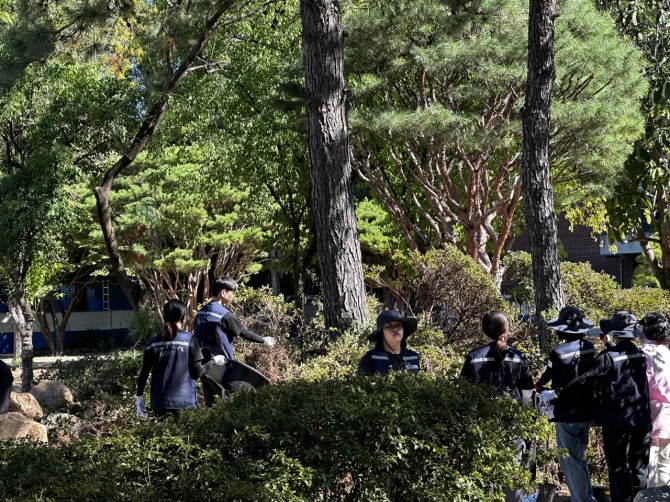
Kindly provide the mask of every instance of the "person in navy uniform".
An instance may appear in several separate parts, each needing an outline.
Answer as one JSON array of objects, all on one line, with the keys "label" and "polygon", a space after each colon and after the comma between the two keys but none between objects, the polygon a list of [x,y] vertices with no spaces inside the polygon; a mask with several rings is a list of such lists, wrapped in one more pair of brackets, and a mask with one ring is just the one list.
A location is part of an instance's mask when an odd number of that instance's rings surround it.
[{"label": "person in navy uniform", "polygon": [[[582,385],[573,387],[551,401],[554,417],[549,420],[555,422],[557,447],[567,450],[567,455],[559,455],[559,463],[571,496],[571,502],[596,502],[593,491],[585,455],[588,444],[589,432],[595,417],[595,395],[593,382],[587,382]],[[585,319],[581,311],[577,307],[565,306],[559,313],[558,317],[547,322],[547,325],[553,329],[562,342],[551,351],[546,369],[535,385],[536,391],[540,391],[548,382],[552,382],[552,389],[563,386],[592,367],[595,357],[595,348],[593,343],[583,337],[594,327],[593,323]]]},{"label": "person in navy uniform", "polygon": [[[194,325],[194,336],[198,341],[204,353],[209,353],[212,357],[221,355],[227,360],[234,360],[234,339],[238,336],[250,341],[262,344],[267,347],[272,348],[277,344],[275,338],[269,336],[265,337],[259,335],[244,327],[237,317],[224,306],[230,303],[238,287],[237,281],[228,276],[219,276],[213,283],[211,288],[212,294],[211,300],[196,313]],[[212,407],[214,396],[220,395],[220,390],[205,375],[201,379],[205,404]]]},{"label": "person in navy uniform", "polygon": [[[508,319],[501,310],[491,310],[482,317],[482,331],[491,342],[470,352],[466,357],[460,376],[474,383],[482,383],[493,387],[502,395],[509,395],[519,402],[526,406],[531,406],[534,386],[528,362],[524,353],[509,345],[507,341],[510,334]],[[505,502],[521,502],[524,496],[522,491],[511,488],[505,488]],[[525,441],[519,438],[514,440],[514,445],[518,450],[518,458],[520,462],[526,448]]]},{"label": "person in navy uniform", "polygon": [[417,330],[417,322],[416,318],[403,317],[397,310],[388,310],[379,314],[376,321],[376,329],[368,336],[369,340],[375,343],[375,347],[367,352],[359,362],[358,372],[363,375],[386,374],[392,371],[406,371],[417,374],[420,370],[420,358],[419,354],[407,348],[407,338]]},{"label": "person in navy uniform", "polygon": [[637,328],[637,317],[627,310],[619,310],[609,319],[600,320],[601,338],[609,337],[606,347],[595,359],[593,367],[554,391],[559,398],[573,388],[595,380],[601,383],[600,399],[596,407],[595,424],[602,427],[604,454],[607,462],[611,502],[632,502],[636,494],[647,487],[648,469],[652,427],[645,354],[633,341],[635,337],[641,337],[642,333]]},{"label": "person in navy uniform", "polygon": [[0,361],[0,413],[6,413],[9,408],[10,396],[14,378],[13,377],[11,369],[4,361]]},{"label": "person in navy uniform", "polygon": [[160,417],[170,414],[177,416],[178,410],[196,408],[196,379],[204,375],[213,364],[225,364],[225,357],[219,356],[205,361],[199,345],[190,333],[183,331],[186,319],[187,307],[181,300],[173,299],[165,303],[163,310],[164,325],[160,334],[150,340],[145,348],[142,367],[137,381],[136,404],[137,417],[146,416],[143,394],[150,372],[152,376],[150,390],[150,406],[155,416]]}]

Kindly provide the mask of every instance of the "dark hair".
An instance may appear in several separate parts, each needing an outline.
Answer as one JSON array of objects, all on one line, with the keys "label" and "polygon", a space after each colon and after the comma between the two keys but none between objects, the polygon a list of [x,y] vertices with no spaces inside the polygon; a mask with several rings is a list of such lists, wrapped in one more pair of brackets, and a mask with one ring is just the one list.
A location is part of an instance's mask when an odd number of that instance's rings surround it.
[{"label": "dark hair", "polygon": [[163,310],[163,316],[164,324],[161,333],[161,339],[169,341],[174,339],[179,330],[177,323],[184,320],[186,316],[187,308],[185,303],[178,299],[172,299],[165,303]]},{"label": "dark hair", "polygon": [[489,338],[496,341],[494,356],[495,360],[503,367],[505,354],[508,349],[507,342],[507,336],[509,328],[509,323],[503,312],[499,310],[491,310],[482,317],[482,330]]},{"label": "dark hair", "polygon": [[646,315],[639,323],[643,328],[643,333],[645,338],[665,344],[667,344],[670,339],[669,327],[667,319],[659,313],[651,312]]},{"label": "dark hair", "polygon": [[220,276],[215,279],[212,285],[211,290],[211,296],[213,297],[218,295],[222,291],[236,291],[238,287],[237,283],[232,277],[228,276]]},{"label": "dark hair", "polygon": [[588,332],[579,332],[577,333],[561,331],[556,331],[556,336],[557,334],[558,338],[566,341],[573,341],[578,340],[584,337],[587,333]]}]

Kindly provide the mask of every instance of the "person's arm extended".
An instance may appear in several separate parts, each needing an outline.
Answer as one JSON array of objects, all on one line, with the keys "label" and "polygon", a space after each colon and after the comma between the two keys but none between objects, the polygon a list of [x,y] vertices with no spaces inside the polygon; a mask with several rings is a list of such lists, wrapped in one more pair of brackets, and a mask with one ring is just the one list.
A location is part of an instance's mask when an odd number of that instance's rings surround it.
[{"label": "person's arm extended", "polygon": [[241,323],[231,312],[222,318],[221,324],[225,332],[234,336],[239,336],[245,339],[258,343],[265,343],[265,338],[249,330],[241,324]]},{"label": "person's arm extended", "polygon": [[613,364],[608,352],[601,352],[595,360],[592,367],[579,376],[570,381],[563,387],[556,390],[560,392],[575,385],[580,385],[588,380],[597,379],[607,374],[611,369]]},{"label": "person's arm extended", "polygon": [[553,380],[553,366],[558,358],[555,350],[552,350],[549,356],[545,370],[542,374],[539,379],[535,384],[535,390],[538,391],[549,382]]},{"label": "person's arm extended", "polygon": [[189,346],[189,373],[192,379],[197,379],[203,376],[215,363],[213,359],[208,360],[207,362],[203,363],[204,358],[198,340],[194,337],[192,337]]}]

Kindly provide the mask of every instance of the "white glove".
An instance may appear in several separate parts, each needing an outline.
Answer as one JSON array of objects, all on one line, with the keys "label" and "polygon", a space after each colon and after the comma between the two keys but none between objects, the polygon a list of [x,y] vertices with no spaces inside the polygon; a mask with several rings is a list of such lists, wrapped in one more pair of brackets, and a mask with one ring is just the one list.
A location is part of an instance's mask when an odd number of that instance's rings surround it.
[{"label": "white glove", "polygon": [[263,345],[267,347],[272,348],[276,345],[276,339],[273,337],[271,337],[267,336],[269,337],[264,337],[264,340]]},{"label": "white glove", "polygon": [[145,410],[145,402],[143,396],[137,396],[136,394],[135,399],[136,411],[136,415],[138,418],[141,417],[146,417],[147,415],[146,411]]},{"label": "white glove", "polygon": [[224,365],[227,360],[225,356],[221,355],[216,355],[211,359],[213,360],[215,365]]},{"label": "white glove", "polygon": [[541,392],[539,395],[539,402],[542,403],[547,403],[551,401],[557,397],[556,392],[555,390],[548,390]]}]

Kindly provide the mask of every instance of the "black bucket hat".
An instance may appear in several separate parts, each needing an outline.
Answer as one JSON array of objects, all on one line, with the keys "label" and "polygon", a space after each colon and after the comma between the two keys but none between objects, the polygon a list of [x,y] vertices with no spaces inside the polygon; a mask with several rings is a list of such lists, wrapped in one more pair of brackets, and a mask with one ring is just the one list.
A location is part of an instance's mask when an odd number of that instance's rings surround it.
[{"label": "black bucket hat", "polygon": [[376,321],[376,330],[371,333],[368,337],[369,340],[376,340],[382,333],[384,325],[392,321],[398,321],[402,323],[403,327],[403,339],[415,332],[417,328],[417,319],[414,318],[404,317],[396,310],[388,310],[379,314]]},{"label": "black bucket hat", "polygon": [[585,319],[580,310],[575,307],[567,306],[562,308],[557,318],[548,321],[546,325],[559,332],[574,334],[580,334],[588,332],[594,325],[593,323]]},{"label": "black bucket hat", "polygon": [[638,322],[636,317],[632,312],[625,310],[619,310],[613,315],[611,319],[602,319],[599,323],[602,333],[612,335],[621,338],[628,338],[641,337],[642,333],[636,326]]}]

